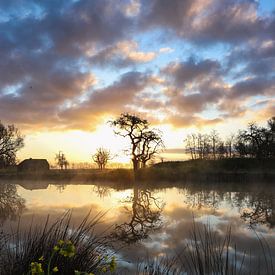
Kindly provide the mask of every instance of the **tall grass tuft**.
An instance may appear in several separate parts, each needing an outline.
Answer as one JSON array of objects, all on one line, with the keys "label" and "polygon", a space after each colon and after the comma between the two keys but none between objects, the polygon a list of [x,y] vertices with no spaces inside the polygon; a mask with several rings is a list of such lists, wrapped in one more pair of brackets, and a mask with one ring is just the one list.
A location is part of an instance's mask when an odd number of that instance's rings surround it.
[{"label": "tall grass tuft", "polygon": [[[74,227],[71,222],[71,212],[68,212],[50,226],[48,217],[45,223],[42,227],[33,227],[31,224],[27,231],[21,232],[19,220],[17,230],[7,236],[0,238],[1,243],[0,266],[0,274],[10,275],[19,274],[27,274],[30,269],[30,264],[43,258],[42,266],[48,264],[54,247],[60,240],[70,240],[74,245],[76,249],[76,254],[71,258],[63,258],[58,252],[51,261],[51,266],[58,266],[59,274],[75,274],[75,270],[95,273],[100,267],[105,265],[107,260],[106,255],[110,256],[109,244],[107,239],[102,235],[96,235],[94,231],[95,227],[99,222],[104,214],[99,214],[92,218],[89,213],[78,226]],[[45,271],[48,266],[44,266]]]},{"label": "tall grass tuft", "polygon": [[231,228],[229,227],[224,238],[220,237],[217,232],[213,231],[208,223],[201,228],[197,227],[194,221],[194,223],[190,233],[190,238],[185,241],[185,245],[181,251],[176,253],[170,257],[162,257],[154,259],[146,259],[143,263],[139,265],[137,274],[155,275],[159,274],[176,275],[184,274],[193,275],[236,275],[251,274],[268,275],[275,274],[275,267],[272,260],[272,255],[268,244],[264,238],[255,233],[259,242],[259,249],[260,255],[256,257],[245,251],[238,251],[236,244],[233,243],[231,236]]}]

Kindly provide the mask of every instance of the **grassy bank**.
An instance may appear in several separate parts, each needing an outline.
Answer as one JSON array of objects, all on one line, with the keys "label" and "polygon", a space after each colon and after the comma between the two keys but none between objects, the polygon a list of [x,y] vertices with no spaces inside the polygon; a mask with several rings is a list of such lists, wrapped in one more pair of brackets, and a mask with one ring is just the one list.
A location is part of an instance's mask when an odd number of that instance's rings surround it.
[{"label": "grassy bank", "polygon": [[142,181],[177,181],[190,182],[194,181],[205,182],[234,182],[271,181],[275,181],[275,160],[238,159],[206,160],[191,160],[187,161],[165,162],[156,164],[148,169],[140,170],[138,174],[138,179]]},{"label": "grassy bank", "polygon": [[[271,182],[275,180],[275,160],[237,159],[223,159],[219,160],[196,160],[167,162],[159,163],[145,169],[140,169],[136,174],[136,180],[144,182],[193,182],[251,182],[260,181]],[[76,169],[60,170],[52,169],[45,173],[19,173],[14,169],[7,169],[0,171],[0,179],[11,180],[45,180],[57,182],[61,181],[74,182],[91,183],[96,181],[107,182],[113,182],[127,184],[133,183],[135,178],[133,171],[129,169],[108,169],[104,170],[90,169]]]}]

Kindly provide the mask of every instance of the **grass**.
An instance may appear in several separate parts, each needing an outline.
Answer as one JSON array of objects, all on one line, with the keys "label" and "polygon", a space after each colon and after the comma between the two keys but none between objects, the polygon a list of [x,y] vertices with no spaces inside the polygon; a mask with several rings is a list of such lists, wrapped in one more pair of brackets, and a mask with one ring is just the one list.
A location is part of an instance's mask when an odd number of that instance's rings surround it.
[{"label": "grass", "polygon": [[95,273],[106,264],[107,258],[104,256],[110,256],[110,246],[108,240],[103,235],[95,235],[94,231],[96,224],[98,224],[102,216],[101,214],[92,218],[88,214],[77,227],[72,226],[71,221],[71,212],[67,213],[51,225],[49,225],[49,216],[42,227],[30,225],[29,229],[25,232],[21,233],[19,221],[16,231],[0,238],[1,245],[0,262],[0,274],[10,275],[19,274],[28,274],[31,262],[38,262],[42,255],[44,259],[42,265],[45,271],[48,268],[45,266],[50,260],[54,246],[61,240],[70,240],[74,245],[77,252],[71,259],[65,258],[58,254],[51,260],[52,267],[58,266],[59,274],[67,274],[65,275],[75,274],[75,270]]},{"label": "grass", "polygon": [[231,228],[229,227],[223,239],[216,233],[218,232],[213,231],[209,224],[199,229],[194,222],[190,235],[190,239],[185,241],[185,245],[181,251],[177,251],[173,257],[162,257],[155,259],[148,259],[143,263],[138,265],[137,274],[173,274],[204,275],[209,274],[224,275],[265,274],[275,274],[275,267],[269,245],[264,238],[255,233],[259,242],[259,254],[257,259],[245,251],[241,252],[237,250],[237,245],[232,242],[231,235]]}]

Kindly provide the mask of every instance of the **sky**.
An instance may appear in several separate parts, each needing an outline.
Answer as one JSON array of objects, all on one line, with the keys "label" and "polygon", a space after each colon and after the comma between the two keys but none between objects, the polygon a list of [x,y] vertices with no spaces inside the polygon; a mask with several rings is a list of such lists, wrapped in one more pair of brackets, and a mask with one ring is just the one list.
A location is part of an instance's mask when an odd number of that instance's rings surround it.
[{"label": "sky", "polygon": [[128,142],[115,135],[108,122],[124,112],[132,113],[146,119],[155,127],[160,129],[167,149],[180,153],[183,147],[183,141],[187,134],[196,131],[207,132],[216,128],[223,137],[245,127],[250,120],[262,124],[275,114],[275,0],[154,0],[150,1],[142,0],[61,0],[57,1],[17,0],[0,0],[0,120],[5,124],[15,124],[25,136],[25,146],[18,155],[19,159],[30,158],[46,158],[52,162],[57,151],[63,151],[70,162],[91,162],[91,155],[101,146],[108,148],[117,156],[114,160],[127,162],[130,157],[123,154]]}]

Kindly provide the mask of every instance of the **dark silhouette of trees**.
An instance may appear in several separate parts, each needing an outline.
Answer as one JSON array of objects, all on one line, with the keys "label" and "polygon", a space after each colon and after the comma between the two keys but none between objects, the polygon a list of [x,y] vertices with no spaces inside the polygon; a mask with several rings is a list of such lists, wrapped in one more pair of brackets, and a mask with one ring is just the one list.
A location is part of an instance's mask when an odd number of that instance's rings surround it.
[{"label": "dark silhouette of trees", "polygon": [[116,128],[115,133],[123,137],[127,137],[130,139],[131,147],[130,151],[131,153],[134,172],[140,168],[140,164],[145,167],[147,161],[151,159],[156,153],[158,153],[163,144],[160,133],[155,130],[150,130],[148,121],[144,119],[139,118],[138,116],[127,113],[122,113],[120,117],[113,121],[111,121],[111,125]]},{"label": "dark silhouette of trees", "polygon": [[99,169],[101,170],[105,169],[106,166],[108,162],[111,158],[111,156],[110,151],[101,147],[102,148],[98,148],[96,152],[92,157],[93,161],[97,164]]},{"label": "dark silhouette of trees", "polygon": [[65,171],[68,167],[69,163],[64,153],[61,152],[63,151],[59,151],[59,152],[60,153],[56,154],[55,159],[57,164],[60,168],[61,169],[65,169]]},{"label": "dark silhouette of trees", "polygon": [[253,122],[248,125],[247,129],[241,130],[235,135],[231,135],[224,141],[220,138],[218,133],[215,130],[211,131],[210,135],[198,133],[194,133],[187,136],[185,140],[185,144],[186,152],[190,154],[191,159],[215,159],[239,157],[243,158],[247,157],[260,159],[273,158],[275,157],[275,117],[274,117],[267,121],[267,127],[260,127]]},{"label": "dark silhouette of trees", "polygon": [[9,125],[5,126],[0,121],[0,168],[3,168],[11,165],[15,165],[16,163],[16,155],[17,151],[21,149],[24,145],[24,138],[20,133],[18,129],[13,125]]},{"label": "dark silhouette of trees", "polygon": [[141,240],[147,238],[149,233],[154,230],[160,229],[162,225],[161,218],[161,213],[164,205],[158,198],[154,197],[151,191],[146,189],[140,189],[135,185],[133,192],[133,196],[129,198],[124,202],[128,203],[132,203],[131,209],[126,207],[126,211],[131,215],[130,221],[119,225],[116,225],[115,230],[112,234],[112,237],[116,239],[124,242],[130,244]]},{"label": "dark silhouette of trees", "polygon": [[215,161],[217,155],[217,151],[218,143],[220,142],[219,137],[219,136],[216,130],[212,130],[210,134],[211,148],[212,156]]},{"label": "dark silhouette of trees", "polygon": [[267,128],[258,126],[253,122],[248,125],[248,129],[239,132],[237,139],[237,144],[236,149],[240,156],[245,157],[252,157],[260,159],[265,158],[275,158],[275,130],[274,132],[275,124],[275,117],[274,117],[267,121]]}]

